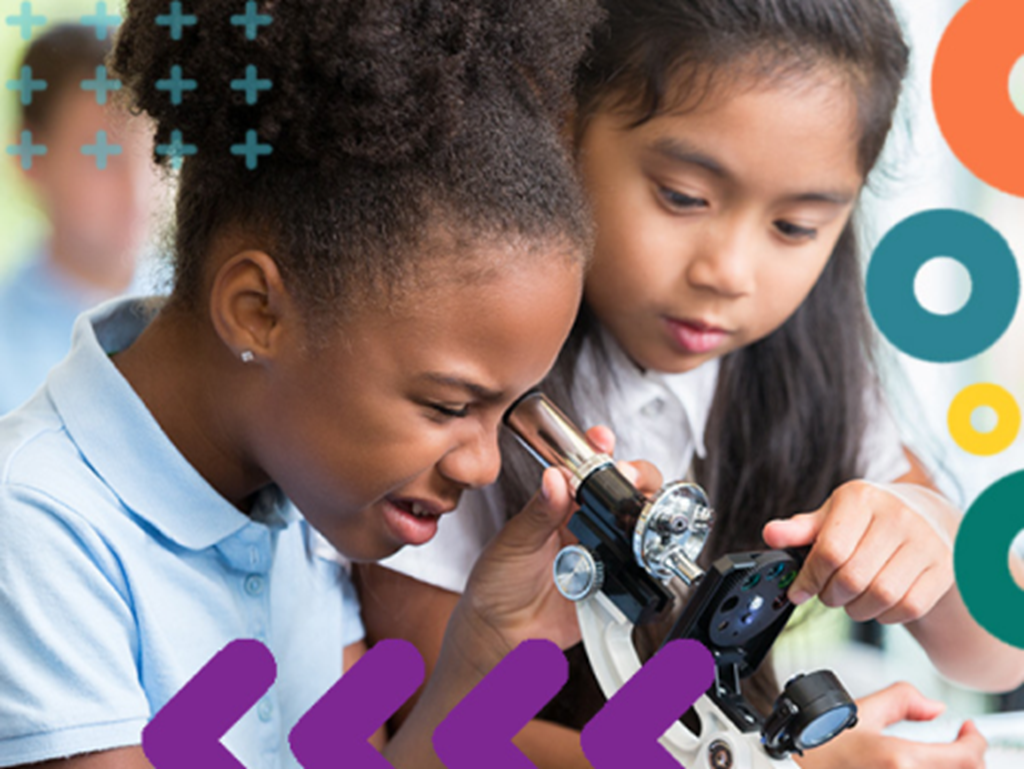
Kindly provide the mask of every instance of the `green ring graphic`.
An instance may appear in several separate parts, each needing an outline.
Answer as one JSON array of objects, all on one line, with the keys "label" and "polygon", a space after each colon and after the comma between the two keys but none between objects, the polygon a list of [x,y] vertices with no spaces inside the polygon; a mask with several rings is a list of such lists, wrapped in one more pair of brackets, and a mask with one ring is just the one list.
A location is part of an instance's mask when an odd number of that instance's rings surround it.
[{"label": "green ring graphic", "polygon": [[1024,470],[1003,477],[986,489],[970,507],[961,523],[954,549],[954,565],[956,580],[964,602],[973,618],[990,633],[1006,643],[1024,649],[1024,591],[1015,582],[1009,568],[1008,553],[1012,543],[1024,527]]}]

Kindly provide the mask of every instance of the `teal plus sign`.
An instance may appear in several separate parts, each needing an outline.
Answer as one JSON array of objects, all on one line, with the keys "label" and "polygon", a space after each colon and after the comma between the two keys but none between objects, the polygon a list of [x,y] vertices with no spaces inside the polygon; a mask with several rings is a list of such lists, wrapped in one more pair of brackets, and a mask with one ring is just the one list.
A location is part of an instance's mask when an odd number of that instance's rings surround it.
[{"label": "teal plus sign", "polygon": [[182,40],[182,35],[183,27],[188,26],[193,26],[197,24],[197,16],[189,14],[183,14],[182,9],[182,3],[178,0],[170,3],[170,12],[166,15],[161,15],[157,17],[156,22],[157,26],[165,26],[170,27],[171,39],[176,40]]},{"label": "teal plus sign", "polygon": [[243,15],[233,15],[230,20],[231,24],[235,26],[244,26],[246,29],[246,37],[250,40],[255,40],[259,26],[268,26],[273,20],[270,15],[257,13],[257,3],[253,0],[249,0],[246,4],[246,13]]},{"label": "teal plus sign", "polygon": [[100,130],[97,133],[96,143],[91,145],[83,145],[81,149],[82,154],[96,156],[97,170],[105,170],[107,166],[107,160],[110,155],[120,155],[123,151],[121,146],[116,144],[109,144],[107,140],[107,136],[105,131]]},{"label": "teal plus sign", "polygon": [[181,131],[176,129],[171,132],[170,143],[157,145],[156,150],[157,154],[163,156],[169,156],[172,168],[177,169],[181,167],[184,156],[197,154],[197,146],[190,144],[184,144]]},{"label": "teal plus sign", "polygon": [[9,145],[6,149],[8,155],[19,155],[22,168],[26,170],[31,169],[33,162],[33,156],[41,156],[47,154],[47,146],[34,144],[32,140],[32,132],[28,130],[24,130],[21,134],[21,140],[19,145]]},{"label": "teal plus sign", "polygon": [[156,84],[157,90],[162,90],[169,91],[171,95],[171,103],[174,105],[180,105],[182,101],[182,92],[188,90],[195,90],[197,87],[197,81],[190,79],[182,79],[182,68],[178,65],[171,66],[171,75],[170,79],[158,80]]},{"label": "teal plus sign", "polygon": [[21,38],[24,40],[30,40],[32,27],[45,25],[47,20],[45,16],[32,14],[30,1],[21,3],[21,16],[6,16],[6,24],[10,26],[21,26]]},{"label": "teal plus sign", "polygon": [[262,155],[270,155],[273,151],[271,145],[267,144],[260,144],[258,141],[257,131],[249,129],[246,134],[246,140],[245,144],[236,144],[231,146],[231,154],[245,156],[246,160],[246,169],[253,170],[258,166],[258,157]]},{"label": "teal plus sign", "polygon": [[88,91],[95,91],[97,104],[102,105],[106,104],[108,91],[119,91],[123,85],[119,79],[108,79],[107,74],[107,70],[105,66],[97,66],[95,79],[81,81],[81,89]]},{"label": "teal plus sign", "polygon": [[230,86],[232,90],[244,90],[246,93],[246,104],[251,105],[256,104],[258,99],[258,92],[261,90],[270,90],[272,87],[272,81],[268,79],[257,79],[257,67],[253,65],[248,65],[246,69],[246,78],[242,79],[232,80]]},{"label": "teal plus sign", "polygon": [[31,67],[26,65],[21,67],[19,80],[8,80],[5,87],[9,90],[20,91],[20,101],[23,106],[27,106],[31,104],[33,99],[33,92],[46,90],[47,86],[47,82],[41,79],[37,80],[32,78],[32,71]]},{"label": "teal plus sign", "polygon": [[86,26],[94,26],[96,31],[96,39],[101,40],[107,39],[109,27],[116,26],[120,23],[121,18],[118,14],[107,14],[107,3],[102,1],[96,3],[96,12],[94,15],[81,17],[82,24]]}]

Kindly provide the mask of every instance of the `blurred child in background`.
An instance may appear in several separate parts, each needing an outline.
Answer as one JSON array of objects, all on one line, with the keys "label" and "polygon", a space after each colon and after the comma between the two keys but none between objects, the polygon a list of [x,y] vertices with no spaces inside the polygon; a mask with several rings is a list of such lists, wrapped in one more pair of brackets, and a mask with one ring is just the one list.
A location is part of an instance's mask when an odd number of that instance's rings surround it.
[{"label": "blurred child in background", "polygon": [[[20,143],[23,131],[30,131],[32,144],[45,146],[46,154],[33,156],[30,164],[15,160],[52,226],[47,241],[0,286],[0,415],[18,407],[42,384],[49,369],[68,353],[73,321],[84,310],[130,289],[136,274],[137,258],[147,240],[155,201],[156,179],[152,162],[150,132],[142,118],[134,118],[96,90],[83,89],[83,81],[93,81],[111,46],[110,39],[97,40],[94,28],[76,24],[58,24],[35,38],[13,76],[19,79],[23,67],[30,67],[32,80],[46,82],[45,90],[33,90],[28,105],[19,98],[20,122],[13,144]],[[99,131],[105,132],[107,144],[120,146],[120,153],[108,156],[105,165],[82,148],[96,144]]]}]

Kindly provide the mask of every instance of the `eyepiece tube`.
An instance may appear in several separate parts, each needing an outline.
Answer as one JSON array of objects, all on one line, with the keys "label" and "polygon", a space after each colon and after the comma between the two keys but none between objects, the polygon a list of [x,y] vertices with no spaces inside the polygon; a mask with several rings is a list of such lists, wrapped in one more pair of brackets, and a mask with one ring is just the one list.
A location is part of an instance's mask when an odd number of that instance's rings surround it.
[{"label": "eyepiece tube", "polygon": [[554,466],[568,470],[573,493],[597,469],[612,464],[613,460],[606,454],[596,451],[587,439],[560,409],[541,392],[535,390],[526,394],[509,409],[504,418],[505,423],[534,455],[546,466]]}]

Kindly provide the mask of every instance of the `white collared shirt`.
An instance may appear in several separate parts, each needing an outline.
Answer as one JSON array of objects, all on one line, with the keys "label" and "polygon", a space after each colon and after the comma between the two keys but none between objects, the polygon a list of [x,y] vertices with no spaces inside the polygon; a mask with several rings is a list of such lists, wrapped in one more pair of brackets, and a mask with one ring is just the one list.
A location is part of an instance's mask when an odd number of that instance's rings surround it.
[{"label": "white collared shirt", "polygon": [[[655,465],[667,481],[688,477],[694,457],[706,458],[705,432],[718,381],[719,359],[715,358],[692,371],[676,375],[641,370],[606,332],[602,335],[607,361],[601,360],[594,344],[586,343],[579,358],[573,392],[574,403],[583,428],[601,424],[610,427],[616,434],[615,459],[630,460],[643,459]],[[465,493],[456,511],[442,517],[436,537],[422,547],[407,547],[381,564],[416,579],[454,592],[462,592],[477,556],[508,519],[497,483],[484,489]],[[862,445],[866,479],[889,483],[909,471],[896,425],[879,399],[869,398],[868,430]]]}]

